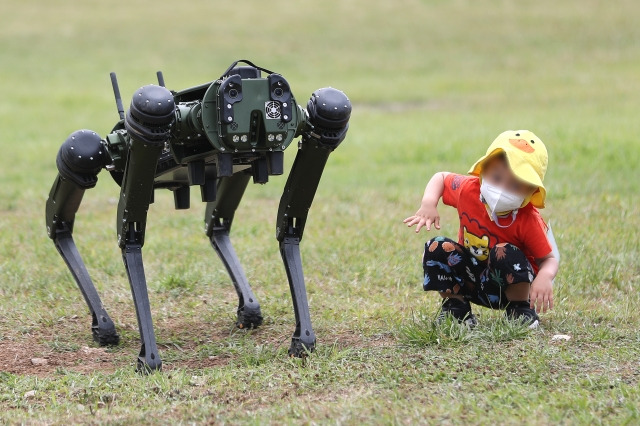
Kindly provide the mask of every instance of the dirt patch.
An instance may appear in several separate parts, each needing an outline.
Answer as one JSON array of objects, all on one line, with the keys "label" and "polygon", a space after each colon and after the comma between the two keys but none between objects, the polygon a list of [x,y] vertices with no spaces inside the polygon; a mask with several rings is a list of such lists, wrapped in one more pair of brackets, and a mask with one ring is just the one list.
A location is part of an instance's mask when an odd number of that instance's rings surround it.
[{"label": "dirt patch", "polygon": [[[53,349],[46,344],[38,343],[31,338],[19,341],[0,341],[0,372],[6,372],[19,375],[29,375],[41,377],[51,376],[63,372],[89,373],[98,371],[109,374],[120,368],[135,368],[135,363],[137,352],[137,342],[135,347],[116,348],[83,346],[75,350],[67,350],[61,351]],[[195,357],[182,358],[178,361],[164,361],[163,366],[163,371],[169,371],[180,368],[194,369],[207,368],[226,365],[231,358],[222,355],[201,358]],[[189,343],[186,353],[196,353],[190,349],[197,347]],[[161,355],[164,348],[160,347]]]},{"label": "dirt patch", "polygon": [[116,354],[108,352],[106,348],[95,348],[84,346],[74,351],[58,351],[29,339],[25,341],[0,341],[0,371],[23,375],[29,375],[44,376],[51,375],[62,369],[81,373],[99,370],[105,372],[112,372],[119,366],[115,364]]},{"label": "dirt patch", "polygon": [[[134,324],[122,323],[117,326],[122,338],[119,346],[111,347],[97,347],[92,340],[87,326],[88,318],[63,319],[48,327],[38,328],[32,327],[27,334],[15,333],[0,340],[0,372],[41,377],[51,376],[69,371],[78,373],[101,372],[108,374],[122,368],[134,368],[140,344]],[[159,320],[156,329],[160,354],[163,359],[163,370],[212,368],[227,365],[234,357],[233,353],[218,353],[208,357],[200,349],[213,343],[224,342],[238,333],[243,334],[248,332],[236,329],[231,322],[211,323],[182,318]],[[396,344],[394,337],[388,334],[365,337],[360,334],[341,330],[318,336],[318,345],[335,345],[339,348],[372,348],[388,346]],[[267,323],[256,330],[248,331],[257,344],[288,348],[290,340],[289,328]]]}]

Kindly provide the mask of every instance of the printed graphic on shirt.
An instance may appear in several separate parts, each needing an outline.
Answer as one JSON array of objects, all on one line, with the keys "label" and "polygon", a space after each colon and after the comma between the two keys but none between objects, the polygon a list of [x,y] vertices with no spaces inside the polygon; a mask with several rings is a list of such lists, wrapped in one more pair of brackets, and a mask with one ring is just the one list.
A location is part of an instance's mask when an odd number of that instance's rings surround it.
[{"label": "printed graphic on shirt", "polygon": [[[508,242],[515,245],[524,252],[528,260],[533,266],[534,272],[537,272],[536,258],[544,257],[552,250],[546,235],[546,227],[537,209],[529,204],[519,210],[517,218],[508,228],[500,228],[494,224],[488,214],[485,206],[480,199],[480,182],[478,177],[472,176],[466,176],[452,173],[446,176],[442,199],[444,204],[456,208],[459,216],[460,224],[458,229],[457,242],[473,253],[473,259],[483,263],[489,260],[487,252],[497,244]],[[527,149],[523,142],[521,149]],[[510,221],[505,220],[505,226]]]},{"label": "printed graphic on shirt", "polygon": [[472,253],[474,257],[481,261],[485,261],[489,255],[489,236],[485,235],[477,236],[468,231],[465,225],[463,229],[464,233],[464,246]]},{"label": "printed graphic on shirt", "polygon": [[456,174],[451,181],[451,190],[454,191],[458,190],[464,181],[466,177],[461,175]]}]

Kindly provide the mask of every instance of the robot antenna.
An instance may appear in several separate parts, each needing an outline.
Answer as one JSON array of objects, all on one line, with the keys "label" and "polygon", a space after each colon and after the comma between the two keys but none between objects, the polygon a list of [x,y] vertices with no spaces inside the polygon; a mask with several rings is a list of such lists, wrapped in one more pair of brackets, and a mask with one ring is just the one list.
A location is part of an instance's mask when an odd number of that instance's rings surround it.
[{"label": "robot antenna", "polygon": [[159,85],[163,87],[166,87],[162,71],[157,71],[157,77]]},{"label": "robot antenna", "polygon": [[117,108],[120,119],[122,120],[125,118],[124,114],[124,110],[120,93],[116,75],[115,72],[111,72],[110,75],[113,89]]}]

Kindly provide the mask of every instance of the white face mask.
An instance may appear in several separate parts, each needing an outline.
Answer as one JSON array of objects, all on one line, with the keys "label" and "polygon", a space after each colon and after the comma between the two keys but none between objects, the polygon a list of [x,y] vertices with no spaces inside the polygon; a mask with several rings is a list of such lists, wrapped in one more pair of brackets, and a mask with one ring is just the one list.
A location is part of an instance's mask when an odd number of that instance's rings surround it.
[{"label": "white face mask", "polygon": [[[511,193],[489,183],[483,179],[480,189],[481,197],[481,201],[487,204],[492,218],[497,225],[501,227],[509,227],[515,220],[517,212],[526,198],[512,193]],[[497,214],[500,213],[508,212],[513,210],[511,224],[503,226],[498,223]]]}]

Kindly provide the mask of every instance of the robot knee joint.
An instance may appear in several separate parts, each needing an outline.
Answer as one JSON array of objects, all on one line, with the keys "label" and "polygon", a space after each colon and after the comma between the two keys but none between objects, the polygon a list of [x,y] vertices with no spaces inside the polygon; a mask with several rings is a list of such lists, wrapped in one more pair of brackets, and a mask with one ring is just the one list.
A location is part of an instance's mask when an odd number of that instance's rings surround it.
[{"label": "robot knee joint", "polygon": [[147,85],[138,89],[135,93],[131,102],[130,108],[127,112],[125,119],[125,126],[130,135],[143,142],[151,144],[163,144],[168,138],[170,133],[170,129],[175,120],[175,104],[173,95],[169,90],[161,86],[151,85]]},{"label": "robot knee joint", "polygon": [[352,108],[351,104],[345,93],[339,90],[330,87],[319,89],[313,93],[307,105],[307,109],[311,123],[314,125],[314,131],[319,137],[321,143],[335,147],[343,141],[346,136],[349,121]]},{"label": "robot knee joint", "polygon": [[107,155],[99,135],[95,132],[86,129],[76,131],[69,136],[62,145],[58,153],[56,161],[60,175],[72,181],[82,188],[90,188],[94,186],[97,181],[97,175],[107,162]]}]

